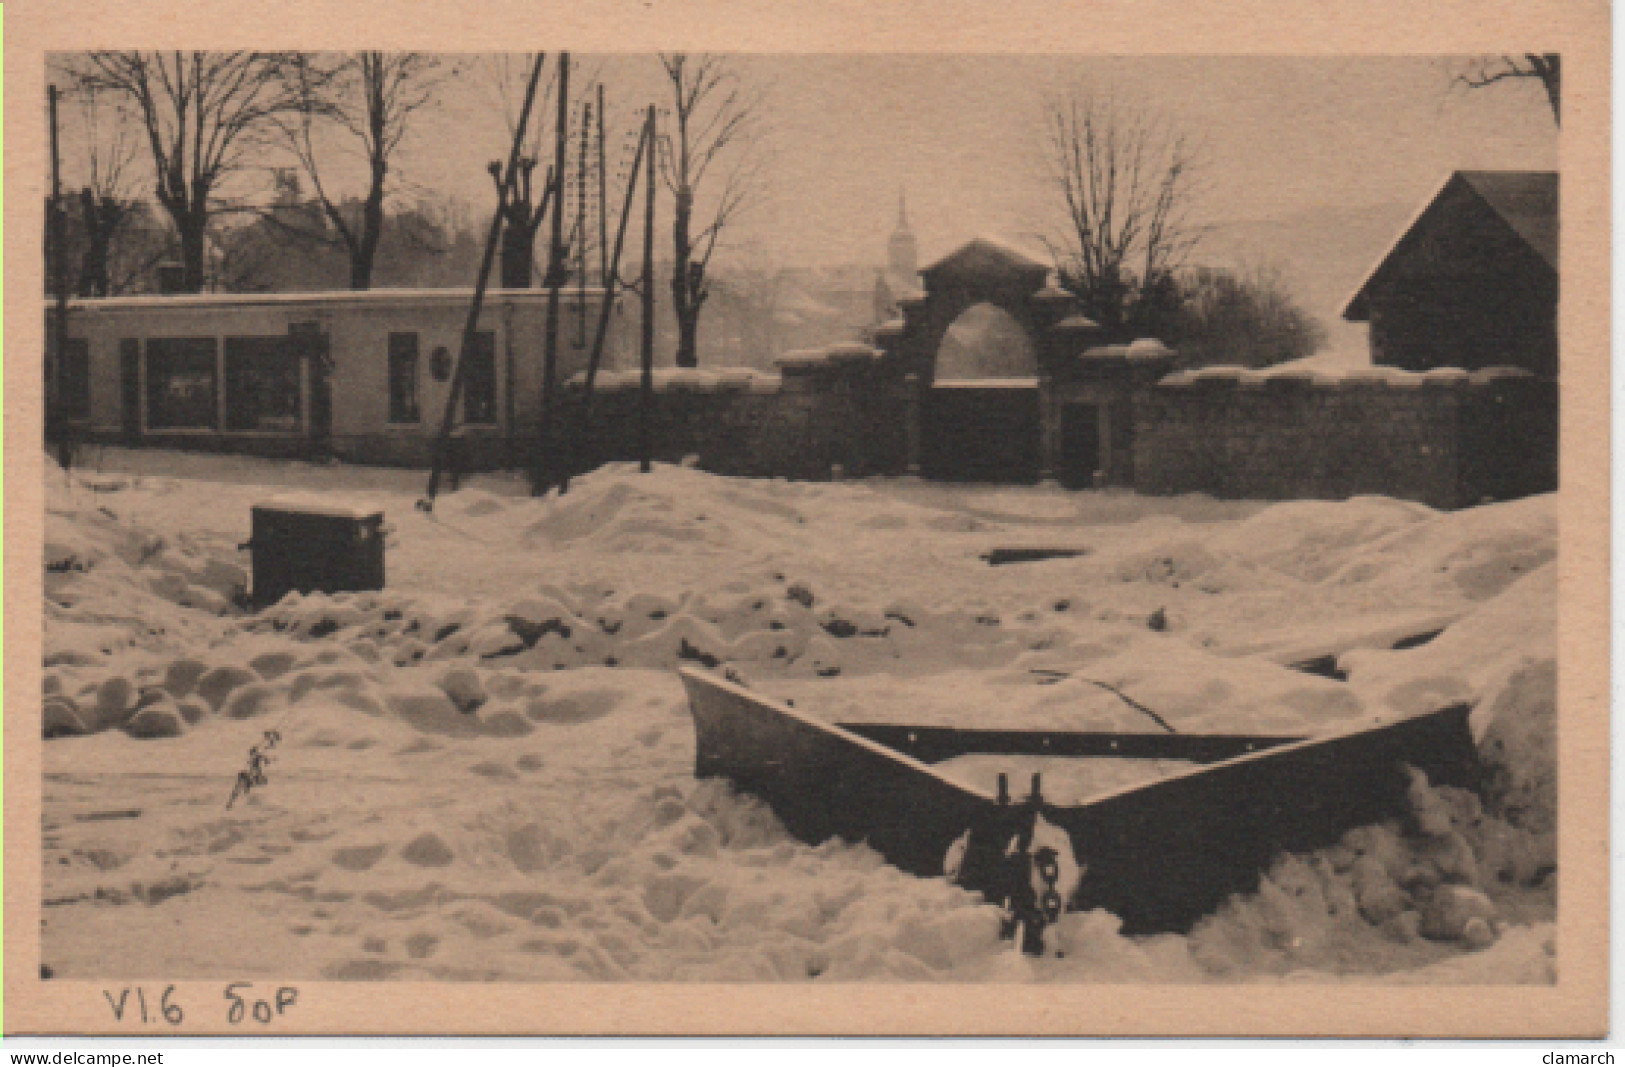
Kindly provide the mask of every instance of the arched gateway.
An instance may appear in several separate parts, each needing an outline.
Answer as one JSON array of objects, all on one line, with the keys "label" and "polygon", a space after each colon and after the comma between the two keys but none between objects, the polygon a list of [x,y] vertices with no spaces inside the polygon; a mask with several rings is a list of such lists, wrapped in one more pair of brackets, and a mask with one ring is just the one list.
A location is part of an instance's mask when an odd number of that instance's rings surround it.
[{"label": "arched gateway", "polygon": [[[903,376],[907,413],[907,469],[933,477],[1012,481],[1058,478],[1068,485],[1124,485],[1132,481],[1132,390],[1167,373],[1173,354],[1154,340],[1110,345],[1105,331],[1080,313],[1074,296],[1048,282],[1051,267],[1026,253],[994,240],[979,237],[919,271],[924,289],[897,302],[902,315],[876,330],[876,342]],[[1029,376],[939,378],[938,356],[949,330],[964,312],[980,304],[998,308],[1026,334],[1035,363]]]}]

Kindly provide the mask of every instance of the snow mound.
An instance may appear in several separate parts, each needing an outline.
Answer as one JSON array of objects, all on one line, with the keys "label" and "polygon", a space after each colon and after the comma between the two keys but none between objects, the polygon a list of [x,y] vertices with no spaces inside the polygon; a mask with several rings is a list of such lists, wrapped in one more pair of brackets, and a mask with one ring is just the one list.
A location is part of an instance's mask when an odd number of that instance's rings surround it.
[{"label": "snow mound", "polygon": [[669,670],[682,663],[741,665],[753,674],[798,677],[833,677],[842,673],[919,672],[951,664],[997,666],[1058,640],[1053,628],[975,612],[825,603],[803,583],[781,581],[722,598],[693,593],[671,598],[643,593],[622,594],[602,586],[538,586],[536,594],[508,600],[472,602],[395,593],[289,595],[245,625],[252,631],[281,633],[306,642],[332,638],[366,661],[401,666],[464,658],[521,670],[563,670],[596,665]]},{"label": "snow mound", "polygon": [[223,618],[239,615],[247,578],[234,546],[183,532],[158,533],[121,519],[112,509],[76,498],[68,505],[53,504],[46,513],[44,576],[45,667],[89,667],[126,654],[179,649],[211,639]]},{"label": "snow mound", "polygon": [[1207,972],[1218,975],[1319,973],[1335,974],[1434,964],[1462,948],[1478,951],[1533,920],[1550,920],[1554,856],[1551,839],[1508,824],[1484,811],[1475,793],[1447,787],[1431,788],[1422,774],[1413,771],[1412,816],[1405,821],[1355,828],[1335,847],[1305,856],[1284,856],[1262,877],[1257,893],[1235,897],[1197,925],[1190,937],[1190,953]]},{"label": "snow mound", "polygon": [[1272,570],[1303,582],[1319,582],[1332,576],[1374,542],[1433,519],[1438,513],[1423,505],[1377,497],[1357,497],[1343,502],[1299,501],[1276,504],[1209,540],[1209,551],[1246,566]]},{"label": "snow mound", "polygon": [[1492,598],[1517,580],[1556,558],[1558,530],[1554,496],[1548,495],[1440,514],[1430,520],[1402,527],[1362,548],[1330,579],[1336,584],[1398,590],[1410,586],[1443,585],[1474,603]]},{"label": "snow mound", "polygon": [[[528,499],[519,480],[493,475],[416,512],[419,474],[237,458],[126,453],[131,472],[48,484],[43,729],[46,735],[47,893],[57,901],[45,948],[59,975],[99,973],[110,950],[181,975],[305,974],[334,979],[1182,981],[1431,973],[1548,981],[1554,900],[1555,522],[1552,497],[1444,513],[1386,499],[1258,504],[878,480],[820,484],[725,479],[682,467],[611,465],[574,481],[568,494]],[[693,732],[673,666],[702,664],[828,718],[1159,731],[1151,713],[1179,731],[1305,734],[1472,700],[1474,734],[1494,774],[1483,798],[1418,784],[1411,818],[1357,831],[1332,850],[1286,858],[1188,936],[1124,937],[1110,914],[1066,914],[1051,940],[1065,955],[1025,960],[999,939],[996,909],[940,880],[907,877],[858,843],[798,843],[758,801],[694,776]],[[248,509],[274,486],[348,502],[364,490],[391,519],[389,590],[289,597],[253,616],[237,609]],[[1043,765],[1046,795],[1081,798],[1143,778],[1146,766],[1104,761],[1081,776]],[[274,734],[265,783],[225,810],[236,772]],[[989,568],[991,548],[1078,546],[1080,556]],[[966,760],[943,769],[977,783],[1010,765]],[[168,938],[181,911],[189,925],[240,937]],[[1285,668],[1298,656],[1349,682]]]},{"label": "snow mound", "polygon": [[1374,702],[1406,715],[1460,700],[1474,704],[1471,725],[1483,759],[1493,774],[1489,798],[1518,823],[1549,834],[1556,820],[1556,754],[1557,576],[1555,563],[1548,563],[1522,578],[1423,646],[1405,651],[1362,650],[1349,653],[1338,662],[1348,671],[1350,686]]}]

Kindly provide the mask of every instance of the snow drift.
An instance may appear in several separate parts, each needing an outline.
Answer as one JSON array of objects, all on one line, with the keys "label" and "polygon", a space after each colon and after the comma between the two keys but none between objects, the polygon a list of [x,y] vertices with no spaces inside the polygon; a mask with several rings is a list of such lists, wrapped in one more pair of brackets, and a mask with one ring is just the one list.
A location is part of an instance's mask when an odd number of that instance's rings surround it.
[{"label": "snow drift", "polygon": [[[160,455],[118,454],[128,472],[90,488],[57,475],[48,489],[43,730],[46,735],[46,960],[59,975],[97,975],[121,959],[192,977],[306,974],[328,978],[1186,980],[1418,973],[1444,966],[1459,980],[1551,980],[1548,947],[1555,896],[1555,527],[1550,499],[1446,513],[1383,499],[1256,505],[877,481],[827,485],[733,481],[672,467],[644,477],[617,465],[581,478],[566,496],[529,501],[503,479],[480,480],[424,515],[411,509],[414,487],[374,473],[188,456],[178,478]],[[1123,691],[1182,730],[1300,733],[1403,715],[1461,698],[1475,702],[1474,731],[1493,776],[1481,796],[1415,783],[1411,820],[1357,831],[1335,850],[1280,859],[1253,894],[1235,898],[1185,937],[1123,938],[1105,913],[1068,914],[1055,934],[1061,957],[1014,958],[989,906],[943,882],[905,877],[860,844],[794,842],[760,803],[693,775],[693,735],[672,666],[710,665],[827,718],[1143,730]],[[247,507],[273,485],[346,499],[351,484],[384,505],[395,528],[387,591],[290,597],[254,616],[241,612]],[[269,729],[281,736],[263,786],[226,811],[233,776]],[[990,569],[981,557],[997,545],[1067,542],[1080,555]],[[1083,795],[1124,782],[1117,768],[1054,783]],[[994,769],[958,761],[946,770],[979,781]],[[1320,675],[1289,667],[1314,656]],[[196,937],[167,936],[181,918]]]}]

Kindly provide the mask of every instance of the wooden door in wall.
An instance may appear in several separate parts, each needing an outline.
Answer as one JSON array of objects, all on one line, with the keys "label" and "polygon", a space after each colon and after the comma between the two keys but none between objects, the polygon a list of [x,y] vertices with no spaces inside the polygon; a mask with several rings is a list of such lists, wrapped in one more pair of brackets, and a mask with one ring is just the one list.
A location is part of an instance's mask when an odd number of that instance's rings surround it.
[{"label": "wooden door in wall", "polygon": [[1061,483],[1069,488],[1088,488],[1093,486],[1096,473],[1103,470],[1101,446],[1101,422],[1099,405],[1091,402],[1075,402],[1062,405],[1060,418],[1059,451],[1056,462],[1056,474]]},{"label": "wooden door in wall", "polygon": [[928,478],[959,481],[1026,483],[1037,481],[1039,464],[1039,414],[1037,385],[1023,380],[1004,383],[976,379],[959,381],[939,381],[928,391],[922,411],[921,472]]}]

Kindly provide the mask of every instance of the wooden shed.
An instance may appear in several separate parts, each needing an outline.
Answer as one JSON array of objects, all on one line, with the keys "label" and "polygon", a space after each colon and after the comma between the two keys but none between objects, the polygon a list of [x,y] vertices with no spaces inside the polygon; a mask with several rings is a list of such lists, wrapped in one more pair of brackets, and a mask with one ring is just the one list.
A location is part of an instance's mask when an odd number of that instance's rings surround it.
[{"label": "wooden shed", "polygon": [[1519,367],[1546,379],[1558,375],[1557,311],[1559,290],[1559,175],[1551,171],[1457,171],[1450,175],[1364,279],[1342,313],[1347,321],[1368,323],[1371,362],[1416,371],[1452,366],[1472,370],[1493,366]]}]

